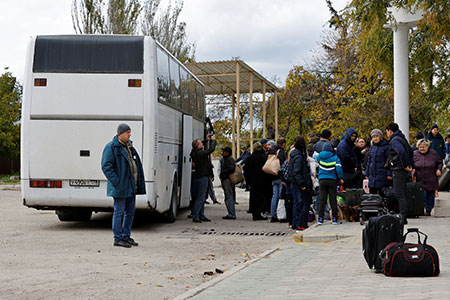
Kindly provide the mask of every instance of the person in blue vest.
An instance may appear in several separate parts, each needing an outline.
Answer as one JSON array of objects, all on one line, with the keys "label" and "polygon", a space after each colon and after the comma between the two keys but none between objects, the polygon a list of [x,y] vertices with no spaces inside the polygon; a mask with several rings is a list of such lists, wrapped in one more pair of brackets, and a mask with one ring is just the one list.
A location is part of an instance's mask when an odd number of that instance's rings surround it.
[{"label": "person in blue vest", "polygon": [[317,158],[319,165],[319,172],[318,176],[319,182],[319,218],[317,224],[320,225],[324,223],[324,212],[328,197],[329,198],[332,211],[332,224],[337,225],[341,223],[338,220],[337,193],[337,184],[342,181],[344,175],[342,169],[341,161],[335,153],[334,155],[334,150],[331,144],[327,142],[323,147]]},{"label": "person in blue vest", "polygon": [[131,230],[133,222],[135,210],[135,199],[137,194],[146,194],[144,174],[140,158],[130,139],[131,135],[131,129],[129,125],[125,124],[120,124],[117,129],[117,134],[104,148],[101,162],[102,170],[107,180],[107,196],[113,197],[114,201],[114,211],[112,221],[112,229],[114,237],[114,246],[119,246],[128,248],[139,245],[131,236]]},{"label": "person in blue vest", "polygon": [[431,142],[430,149],[435,150],[438,154],[442,160],[444,160],[446,152],[445,147],[445,143],[443,138],[439,131],[438,125],[434,124],[431,129],[431,130],[425,138]]}]

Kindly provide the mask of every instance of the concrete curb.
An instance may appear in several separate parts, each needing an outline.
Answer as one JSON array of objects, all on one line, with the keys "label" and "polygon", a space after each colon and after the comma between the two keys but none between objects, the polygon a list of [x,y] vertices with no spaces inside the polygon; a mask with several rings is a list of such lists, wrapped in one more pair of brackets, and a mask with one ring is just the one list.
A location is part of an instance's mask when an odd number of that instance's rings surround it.
[{"label": "concrete curb", "polygon": [[16,184],[12,185],[0,185],[0,190],[9,190],[20,191],[21,189],[21,185],[19,184]]},{"label": "concrete curb", "polygon": [[329,225],[321,225],[313,224],[309,230],[301,232],[295,233],[293,236],[294,241],[298,243],[325,243],[329,242],[343,239],[348,238],[354,236],[348,233],[330,231],[320,232],[315,232],[319,229],[323,229],[327,227],[321,227]]},{"label": "concrete curb", "polygon": [[277,247],[270,250],[264,252],[253,259],[244,263],[244,264],[234,267],[223,274],[192,289],[182,294],[175,297],[174,300],[185,300],[193,297],[205,290],[232,276],[238,272],[255,263],[269,256],[280,249],[280,247]]}]

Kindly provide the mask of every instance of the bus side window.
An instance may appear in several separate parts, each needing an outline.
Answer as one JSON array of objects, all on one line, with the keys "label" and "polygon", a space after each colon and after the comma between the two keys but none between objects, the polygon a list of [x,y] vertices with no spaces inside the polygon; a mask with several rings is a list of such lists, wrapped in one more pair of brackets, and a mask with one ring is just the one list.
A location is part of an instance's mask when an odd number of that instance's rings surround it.
[{"label": "bus side window", "polygon": [[196,82],[192,76],[189,76],[189,97],[190,107],[189,112],[190,110],[191,115],[195,117],[197,114],[197,97],[196,86]]},{"label": "bus side window", "polygon": [[196,107],[196,115],[198,119],[203,120],[203,109],[204,111],[203,101],[204,101],[202,93],[202,86],[197,81],[196,83],[196,91],[197,95]]},{"label": "bus side window", "polygon": [[158,101],[163,102],[167,102],[169,99],[169,90],[170,92],[169,85],[169,58],[167,54],[161,49],[157,46],[157,68],[158,90]]},{"label": "bus side window", "polygon": [[190,107],[189,98],[189,90],[188,73],[184,68],[180,68],[181,88],[181,108],[183,112],[188,113],[189,113],[189,105]]},{"label": "bus side window", "polygon": [[180,72],[178,63],[172,58],[169,59],[170,63],[170,95],[169,102],[176,107],[176,108],[181,109],[181,99],[180,78]]}]

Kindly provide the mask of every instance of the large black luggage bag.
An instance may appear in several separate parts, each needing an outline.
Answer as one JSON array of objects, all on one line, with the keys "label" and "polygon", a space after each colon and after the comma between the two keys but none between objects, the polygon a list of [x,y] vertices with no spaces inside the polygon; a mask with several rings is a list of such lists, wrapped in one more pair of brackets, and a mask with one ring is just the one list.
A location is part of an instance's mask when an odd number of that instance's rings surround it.
[{"label": "large black luggage bag", "polygon": [[386,214],[381,216],[371,218],[363,230],[362,234],[363,254],[366,261],[370,269],[375,268],[375,272],[382,272],[382,266],[379,254],[387,245],[393,242],[401,242],[403,235],[403,226],[401,222],[402,218],[401,215]]},{"label": "large black luggage bag", "polygon": [[408,217],[412,217],[423,216],[424,214],[424,190],[423,183],[421,182],[408,182],[407,185],[407,190],[406,194],[407,200],[407,215]]},{"label": "large black luggage bag", "polygon": [[[416,228],[408,228],[407,232],[404,236],[401,242],[395,242],[391,243],[379,254],[382,261],[383,271],[386,276],[438,276],[440,272],[438,254],[434,247],[427,244],[427,235],[421,232]],[[406,243],[405,242],[408,233],[417,233],[418,239],[418,244]],[[422,245],[420,234],[426,236]]]}]

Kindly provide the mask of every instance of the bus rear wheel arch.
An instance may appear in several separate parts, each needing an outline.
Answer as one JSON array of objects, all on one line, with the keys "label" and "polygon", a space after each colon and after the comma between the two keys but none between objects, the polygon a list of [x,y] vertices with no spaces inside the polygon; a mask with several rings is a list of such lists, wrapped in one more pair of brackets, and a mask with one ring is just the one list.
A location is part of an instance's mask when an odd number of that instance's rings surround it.
[{"label": "bus rear wheel arch", "polygon": [[179,206],[179,190],[178,186],[177,177],[175,176],[172,184],[172,188],[170,205],[169,209],[166,213],[165,215],[165,219],[167,223],[171,223],[175,222]]}]

